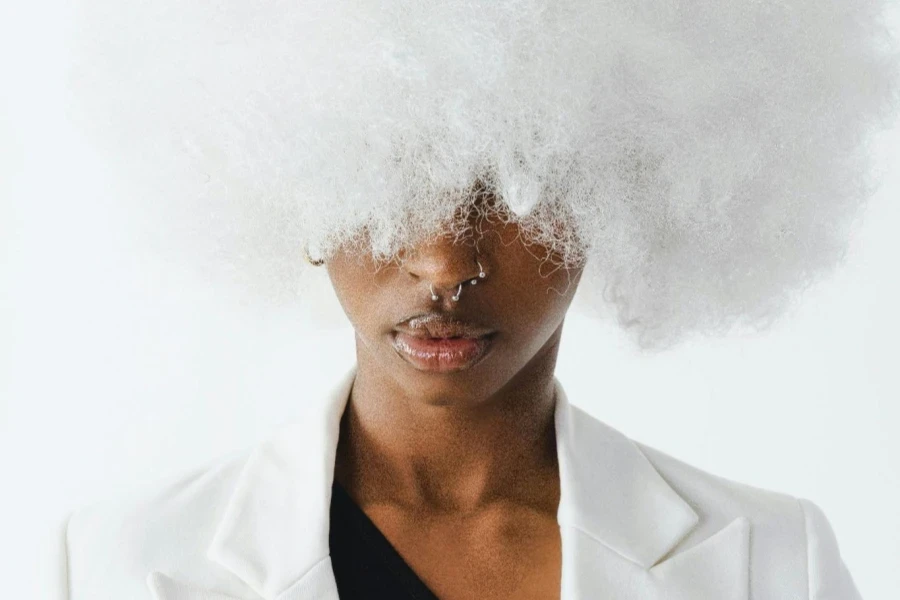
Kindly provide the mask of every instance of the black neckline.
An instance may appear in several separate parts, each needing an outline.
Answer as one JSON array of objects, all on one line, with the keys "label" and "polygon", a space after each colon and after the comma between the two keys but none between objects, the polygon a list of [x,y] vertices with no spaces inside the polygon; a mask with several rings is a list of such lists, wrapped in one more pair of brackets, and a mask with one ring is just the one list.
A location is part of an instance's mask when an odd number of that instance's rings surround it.
[{"label": "black neckline", "polygon": [[385,566],[408,593],[410,598],[414,600],[440,600],[427,586],[414,571],[376,525],[353,499],[342,485],[335,479],[332,486],[332,501],[338,509],[352,519],[352,525],[368,545],[375,555],[380,557]]}]

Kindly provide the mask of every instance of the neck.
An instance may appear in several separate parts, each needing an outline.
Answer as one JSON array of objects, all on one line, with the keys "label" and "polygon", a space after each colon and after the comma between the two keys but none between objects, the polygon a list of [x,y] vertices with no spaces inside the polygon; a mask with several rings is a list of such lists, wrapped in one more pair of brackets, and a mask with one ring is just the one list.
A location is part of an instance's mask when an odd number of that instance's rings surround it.
[{"label": "neck", "polygon": [[498,390],[461,402],[427,403],[420,393],[403,387],[357,343],[357,372],[342,420],[334,477],[361,503],[388,503],[415,510],[465,512],[476,511],[498,501],[509,501],[555,509],[552,501],[559,488],[554,415],[555,403],[554,369],[560,341],[561,327],[527,365]]}]

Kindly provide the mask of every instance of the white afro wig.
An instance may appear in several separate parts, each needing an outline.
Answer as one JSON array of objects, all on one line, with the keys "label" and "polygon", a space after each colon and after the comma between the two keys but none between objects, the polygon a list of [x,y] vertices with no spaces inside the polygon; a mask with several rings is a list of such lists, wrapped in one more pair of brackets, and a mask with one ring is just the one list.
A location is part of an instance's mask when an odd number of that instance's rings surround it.
[{"label": "white afro wig", "polygon": [[719,332],[739,324],[763,326],[781,314],[798,291],[842,261],[854,219],[876,186],[868,144],[871,134],[892,124],[898,102],[897,48],[885,22],[885,0],[697,0],[670,3],[641,0],[396,0],[260,1],[91,1],[80,11],[70,80],[80,121],[107,149],[170,207],[184,208],[192,233],[215,241],[216,254],[255,278],[253,285],[267,295],[295,291],[305,269],[304,248],[325,259],[340,244],[362,240],[375,257],[389,259],[404,245],[444,223],[473,196],[446,192],[486,185],[533,241],[551,246],[567,266],[584,266],[585,307],[611,307],[618,321],[645,348],[668,346],[689,334]]}]

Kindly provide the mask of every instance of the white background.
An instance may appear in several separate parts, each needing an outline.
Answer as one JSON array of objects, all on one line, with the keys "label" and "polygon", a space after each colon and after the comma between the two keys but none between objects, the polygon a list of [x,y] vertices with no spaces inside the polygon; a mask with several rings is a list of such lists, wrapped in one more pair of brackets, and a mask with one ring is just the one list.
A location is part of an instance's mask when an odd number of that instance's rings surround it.
[{"label": "white background", "polygon": [[[352,334],[320,269],[321,294],[293,312],[267,312],[201,280],[184,265],[135,244],[105,183],[102,163],[74,137],[63,117],[59,50],[67,16],[60,1],[57,5],[0,8],[0,21],[5,23],[0,124],[0,528],[0,575],[5,597],[58,599],[62,583],[62,524],[69,511],[107,495],[142,486],[258,440],[294,413],[306,390],[326,384],[353,360]],[[761,335],[696,343],[659,356],[645,357],[630,349],[616,328],[569,313],[558,372],[571,398],[629,436],[707,470],[732,479],[813,499],[825,510],[836,532],[845,560],[865,600],[895,600],[900,586],[900,382],[897,363],[900,235],[900,131],[894,131],[880,151],[891,168],[884,188],[873,200],[844,267],[801,298],[798,308],[773,330]]]}]

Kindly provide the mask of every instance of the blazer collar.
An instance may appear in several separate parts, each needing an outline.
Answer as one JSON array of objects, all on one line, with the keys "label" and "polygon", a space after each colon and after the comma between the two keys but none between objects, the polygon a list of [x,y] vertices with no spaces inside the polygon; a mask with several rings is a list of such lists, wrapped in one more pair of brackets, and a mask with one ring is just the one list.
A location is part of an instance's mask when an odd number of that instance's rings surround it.
[{"label": "blazer collar", "polygon": [[[329,557],[329,507],[340,419],[346,405],[356,373],[355,363],[328,394],[325,403],[310,403],[308,413],[251,452],[232,494],[208,550],[208,557],[228,569],[266,600],[336,596]],[[644,569],[649,569],[664,556],[698,523],[699,516],[664,480],[631,439],[570,404],[560,382],[556,379],[555,421],[561,492],[557,518],[560,524],[573,527]],[[303,595],[302,590],[319,589],[319,596]]]}]

